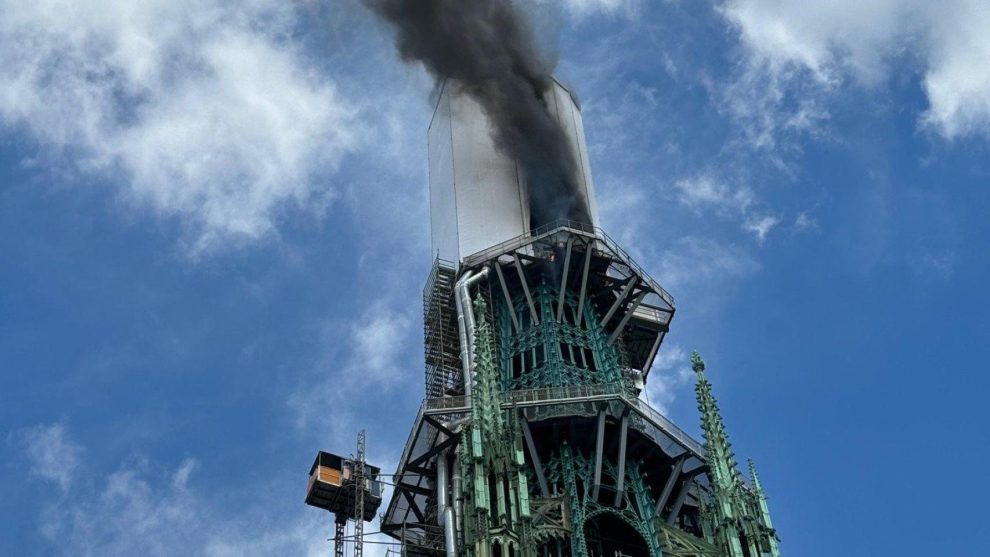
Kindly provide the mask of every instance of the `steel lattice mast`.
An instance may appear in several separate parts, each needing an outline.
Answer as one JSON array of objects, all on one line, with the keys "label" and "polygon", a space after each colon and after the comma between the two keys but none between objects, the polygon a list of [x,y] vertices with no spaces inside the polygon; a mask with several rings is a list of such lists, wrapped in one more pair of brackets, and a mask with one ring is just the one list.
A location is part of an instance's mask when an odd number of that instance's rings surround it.
[{"label": "steel lattice mast", "polygon": [[346,525],[347,521],[345,515],[339,514],[335,516],[334,525],[335,530],[334,541],[334,557],[344,557],[345,551],[344,538],[346,534]]},{"label": "steel lattice mast", "polygon": [[354,517],[356,517],[354,529],[354,557],[363,557],[363,544],[364,532],[363,534],[365,499],[364,492],[366,488],[366,434],[364,429],[358,432],[357,441],[357,448],[353,474],[355,491]]}]

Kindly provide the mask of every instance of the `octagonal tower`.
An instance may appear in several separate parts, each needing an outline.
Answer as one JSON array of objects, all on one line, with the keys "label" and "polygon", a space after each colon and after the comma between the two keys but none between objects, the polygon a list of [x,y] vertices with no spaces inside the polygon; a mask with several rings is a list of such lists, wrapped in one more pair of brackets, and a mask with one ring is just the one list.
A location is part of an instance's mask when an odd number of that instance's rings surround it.
[{"label": "octagonal tower", "polygon": [[681,555],[747,557],[779,554],[762,489],[752,489],[737,470],[707,381],[699,371],[699,400],[708,450],[639,397],[676,312],[673,298],[600,228],[580,110],[568,90],[555,81],[544,97],[549,111],[559,122],[578,164],[577,181],[592,222],[557,221],[532,229],[528,214],[529,185],[520,166],[495,149],[484,112],[451,82],[443,88],[430,129],[430,192],[434,264],[424,292],[425,380],[426,399],[416,417],[396,473],[395,490],[382,521],[382,530],[402,542],[406,554],[485,557],[642,556]]}]

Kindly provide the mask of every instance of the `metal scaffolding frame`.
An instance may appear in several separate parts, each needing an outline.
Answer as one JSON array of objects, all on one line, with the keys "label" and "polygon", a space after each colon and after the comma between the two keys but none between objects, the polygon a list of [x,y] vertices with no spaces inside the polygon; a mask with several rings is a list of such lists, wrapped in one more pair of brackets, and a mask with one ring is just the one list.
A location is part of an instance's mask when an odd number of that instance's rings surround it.
[{"label": "metal scaffolding frame", "polygon": [[[381,529],[416,555],[462,555],[457,546],[501,553],[506,547],[530,556],[537,546],[517,545],[565,538],[572,557],[589,557],[583,527],[604,513],[614,513],[645,538],[651,555],[725,557],[722,545],[711,532],[707,507],[723,488],[712,481],[712,458],[706,448],[638,396],[675,313],[673,299],[600,229],[569,222],[559,222],[466,257],[458,267],[436,259],[424,290],[424,327],[427,396],[417,414],[396,471],[394,494],[382,518]],[[459,278],[487,274],[470,295],[476,312],[468,316],[479,330],[467,351],[460,343],[453,293]],[[748,533],[768,548],[776,538],[767,514],[753,519],[758,500],[740,475],[734,497],[747,503]],[[456,502],[465,522],[442,519],[455,497],[441,498],[449,477],[450,458],[465,483]],[[515,381],[509,359],[544,350],[522,369],[527,381]],[[465,377],[469,369],[475,386],[465,394]],[[461,355],[471,358],[462,366]]]},{"label": "metal scaffolding frame", "polygon": [[453,263],[437,259],[434,262],[423,292],[423,311],[425,370],[425,384],[427,397],[439,397],[463,393],[463,376],[460,363],[456,317],[456,313],[453,306],[453,291],[456,275]]}]

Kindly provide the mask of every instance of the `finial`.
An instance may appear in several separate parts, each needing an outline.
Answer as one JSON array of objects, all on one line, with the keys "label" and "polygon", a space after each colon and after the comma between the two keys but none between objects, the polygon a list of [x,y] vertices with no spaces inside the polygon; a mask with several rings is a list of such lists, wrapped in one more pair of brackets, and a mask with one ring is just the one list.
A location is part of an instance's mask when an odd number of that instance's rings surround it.
[{"label": "finial", "polygon": [[696,350],[692,354],[691,359],[693,370],[697,373],[702,373],[705,369],[705,364],[700,355]]},{"label": "finial", "polygon": [[755,464],[752,458],[748,458],[748,465],[750,478],[756,491],[762,491],[762,487],[756,470]]}]

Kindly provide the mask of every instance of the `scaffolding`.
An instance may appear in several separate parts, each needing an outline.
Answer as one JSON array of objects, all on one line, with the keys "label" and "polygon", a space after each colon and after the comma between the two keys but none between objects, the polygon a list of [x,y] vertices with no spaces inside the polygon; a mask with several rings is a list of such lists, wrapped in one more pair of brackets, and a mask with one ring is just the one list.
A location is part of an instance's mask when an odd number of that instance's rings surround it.
[{"label": "scaffolding", "polygon": [[[373,520],[382,502],[383,483],[380,468],[368,464],[366,460],[366,433],[362,430],[358,433],[356,453],[348,458],[323,451],[319,452],[310,470],[306,501],[308,505],[328,511],[334,515],[334,557],[344,557],[346,541],[353,540],[353,557],[363,557],[364,522]],[[353,536],[346,536],[346,523],[354,520]]]},{"label": "scaffolding", "polygon": [[[355,489],[362,490],[366,489],[367,481],[365,477],[366,473],[366,433],[363,429],[358,433],[357,440],[357,446],[354,470],[354,477]],[[363,557],[363,532],[365,509],[365,499],[363,495],[355,496],[354,511],[353,516],[355,517],[354,538],[354,557]]]},{"label": "scaffolding", "polygon": [[453,263],[437,258],[434,262],[423,293],[425,369],[425,384],[428,397],[438,398],[455,394],[463,394],[463,383],[458,341],[456,317],[453,298],[453,290],[456,278],[456,273]]}]

